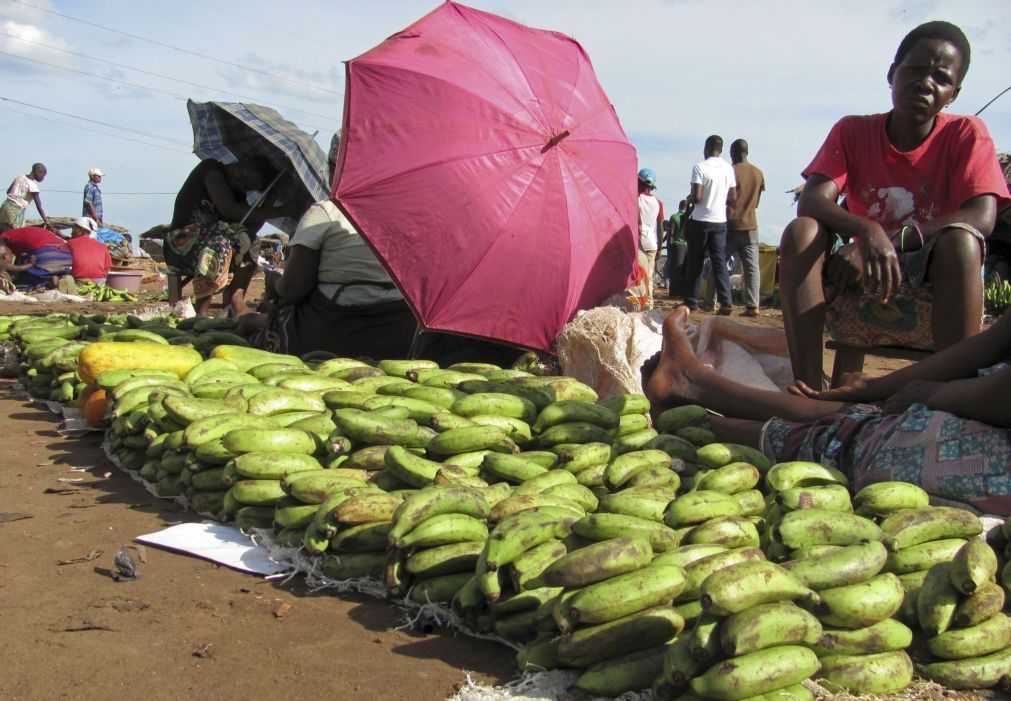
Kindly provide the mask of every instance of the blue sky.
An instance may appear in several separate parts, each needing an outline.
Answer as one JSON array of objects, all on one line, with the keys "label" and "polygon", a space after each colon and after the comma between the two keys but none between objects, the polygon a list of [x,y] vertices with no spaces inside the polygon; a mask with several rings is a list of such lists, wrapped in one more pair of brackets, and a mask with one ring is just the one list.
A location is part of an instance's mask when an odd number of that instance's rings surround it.
[{"label": "blue sky", "polygon": [[[0,67],[5,77],[0,96],[0,128],[5,137],[0,178],[7,182],[41,160],[50,170],[42,189],[43,204],[50,215],[78,215],[88,168],[102,168],[107,221],[138,232],[169,220],[175,192],[196,162],[184,98],[267,103],[327,144],[343,113],[343,61],[357,56],[437,6],[435,0],[324,1],[270,2],[263,0],[4,0],[0,5]],[[669,0],[474,0],[471,5],[533,26],[568,33],[584,45],[642,164],[658,171],[660,195],[668,209],[687,193],[690,171],[710,133],[749,140],[752,161],[765,171],[768,188],[758,211],[762,241],[774,243],[793,214],[792,198],[784,192],[801,183],[799,173],[813,156],[833,123],[844,114],[883,112],[890,108],[886,72],[902,35],[921,22],[943,18],[963,27],[973,47],[971,68],[952,112],[973,113],[1011,83],[1011,3],[980,0],[830,3],[817,1]],[[1011,151],[1011,92],[982,113],[999,150]]]}]

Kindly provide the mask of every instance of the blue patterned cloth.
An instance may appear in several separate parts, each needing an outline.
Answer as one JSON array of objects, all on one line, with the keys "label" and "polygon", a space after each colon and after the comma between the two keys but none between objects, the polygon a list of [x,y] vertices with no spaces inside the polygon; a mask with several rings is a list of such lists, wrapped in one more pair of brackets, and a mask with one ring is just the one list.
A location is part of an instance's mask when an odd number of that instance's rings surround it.
[{"label": "blue patterned cloth", "polygon": [[99,184],[89,180],[84,189],[83,195],[82,216],[88,217],[92,216],[87,207],[87,203],[91,203],[100,220],[104,220],[104,213],[102,196]]}]

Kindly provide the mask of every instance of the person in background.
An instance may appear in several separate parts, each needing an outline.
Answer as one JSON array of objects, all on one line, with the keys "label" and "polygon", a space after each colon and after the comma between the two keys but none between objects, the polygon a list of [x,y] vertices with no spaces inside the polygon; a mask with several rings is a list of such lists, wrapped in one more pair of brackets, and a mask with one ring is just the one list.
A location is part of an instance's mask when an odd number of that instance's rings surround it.
[{"label": "person in background", "polygon": [[35,263],[33,258],[22,264],[16,264],[16,256],[8,243],[0,238],[0,290],[7,295],[15,290],[15,286],[14,279],[22,272],[30,268]]},{"label": "person in background", "polygon": [[678,205],[678,210],[669,217],[667,228],[667,258],[664,275],[668,285],[668,298],[683,296],[684,265],[687,254],[687,242],[684,236],[684,231],[687,221],[685,216],[687,208],[687,199],[682,199]]},{"label": "person in background", "polygon": [[653,277],[659,241],[662,236],[664,218],[662,202],[653,195],[657,183],[656,173],[651,168],[643,168],[638,173],[639,248],[643,256],[642,265],[646,274],[646,287],[647,293],[646,308],[651,309],[653,305]]},{"label": "person in background", "polygon": [[0,235],[0,240],[7,244],[17,258],[30,256],[40,249],[47,248],[65,248],[66,244],[64,238],[46,229],[39,227],[25,227],[6,231]]},{"label": "person in background", "polygon": [[45,178],[47,174],[47,168],[41,163],[35,163],[28,174],[16,176],[7,191],[6,199],[0,206],[0,233],[13,229],[23,228],[25,213],[30,199],[34,202],[46,229],[55,232],[55,228],[50,222],[43,208],[39,191],[39,185]]},{"label": "person in background", "polygon": [[741,262],[743,273],[743,293],[745,309],[741,316],[750,317],[758,316],[760,290],[759,245],[756,209],[765,186],[763,172],[748,161],[748,143],[743,139],[737,139],[730,145],[730,154],[737,186],[736,201],[727,208],[727,242],[726,251],[729,256],[736,256]]},{"label": "person in background", "polygon": [[108,247],[93,237],[98,228],[96,221],[89,217],[81,217],[74,221],[71,231],[71,238],[66,245],[70,250],[73,261],[70,275],[77,281],[87,280],[104,284],[109,270],[112,266],[112,260]]},{"label": "person in background", "polygon": [[101,190],[99,186],[104,176],[103,172],[99,168],[94,168],[88,171],[89,180],[84,187],[83,198],[82,217],[89,217],[95,221],[100,228],[104,225],[104,211]]},{"label": "person in background", "polygon": [[[244,333],[253,336],[253,345],[274,352],[297,355],[322,350],[349,357],[367,356],[378,359],[408,357],[418,327],[413,313],[376,256],[356,229],[331,199],[314,203],[302,217],[289,243],[290,253],[282,274],[269,272],[266,277],[266,296],[272,301],[268,314],[245,314],[238,318]],[[339,133],[333,137],[328,157],[331,178],[337,161],[339,138]]]},{"label": "person in background", "polygon": [[[986,237],[993,231],[997,211],[1011,204],[1007,185],[996,160],[993,141],[980,118],[942,112],[956,99],[970,63],[970,46],[962,30],[947,21],[922,24],[903,37],[887,73],[892,108],[888,113],[845,117],[835,124],[814,160],[801,174],[807,179],[798,202],[798,217],[788,225],[781,238],[780,289],[786,335],[795,378],[818,390],[823,387],[823,334],[826,327],[833,337],[857,345],[887,345],[939,351],[980,332],[983,309],[982,263]],[[845,195],[845,205],[838,204],[839,195]]]},{"label": "person in background", "polygon": [[[164,239],[165,260],[168,267],[181,275],[191,277],[198,315],[208,315],[214,293],[224,290],[225,302],[235,315],[248,311],[244,301],[245,292],[256,270],[255,233],[267,219],[299,215],[304,207],[295,202],[276,207],[250,207],[246,202],[246,192],[263,190],[276,174],[267,158],[249,157],[228,165],[212,159],[204,159],[190,173],[176,197],[172,221]],[[245,222],[242,227],[235,226],[245,217]]]},{"label": "person in background", "polygon": [[729,315],[733,307],[725,253],[727,233],[727,205],[735,204],[737,193],[734,172],[730,164],[721,158],[723,139],[717,135],[712,135],[706,139],[704,147],[705,160],[695,165],[691,175],[691,193],[688,198],[693,207],[688,223],[686,238],[688,243],[685,304],[692,310],[698,309],[701,303],[699,298],[704,259],[708,253],[714,274],[720,315]]}]

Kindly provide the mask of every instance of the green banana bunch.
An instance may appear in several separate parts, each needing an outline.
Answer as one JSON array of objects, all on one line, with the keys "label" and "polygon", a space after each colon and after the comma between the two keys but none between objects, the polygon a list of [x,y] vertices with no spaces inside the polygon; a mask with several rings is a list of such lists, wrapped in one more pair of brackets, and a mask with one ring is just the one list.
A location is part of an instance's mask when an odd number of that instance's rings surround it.
[{"label": "green banana bunch", "polygon": [[832,484],[847,485],[849,481],[842,472],[836,469],[813,462],[803,461],[790,461],[773,465],[769,470],[766,476],[766,485],[774,491],[778,492],[797,487],[807,487]]},{"label": "green banana bunch", "polygon": [[664,655],[666,650],[665,645],[596,663],[585,670],[575,683],[576,688],[595,697],[614,697],[630,691],[648,688],[652,682],[662,671]]},{"label": "green banana bunch", "polygon": [[955,611],[960,601],[960,593],[953,583],[951,576],[951,563],[942,562],[934,565],[927,572],[916,598],[916,615],[920,626],[929,636],[935,636],[945,632],[951,625]]},{"label": "green banana bunch", "polygon": [[761,474],[757,467],[747,462],[734,462],[715,469],[707,473],[699,480],[694,485],[697,490],[709,490],[726,494],[733,495],[754,489],[761,478]]},{"label": "green banana bunch", "polygon": [[940,540],[926,542],[904,548],[888,555],[885,570],[901,575],[919,571],[923,571],[940,562],[950,562],[966,543],[965,539],[957,538],[949,538]]},{"label": "green banana bunch", "polygon": [[577,519],[571,511],[554,507],[539,507],[509,515],[497,524],[488,537],[482,557],[484,567],[490,573],[510,563],[528,550],[549,540],[564,537],[572,530],[572,526]]},{"label": "green banana bunch", "polygon": [[677,601],[682,602],[700,598],[702,585],[707,578],[712,574],[739,563],[764,560],[764,554],[760,548],[743,548],[720,552],[695,560],[684,566],[686,583]]},{"label": "green banana bunch", "polygon": [[578,535],[591,541],[600,541],[625,536],[632,536],[642,538],[648,541],[655,552],[662,552],[677,547],[679,542],[677,533],[663,524],[651,520],[618,514],[608,513],[597,513],[584,516],[574,523],[572,530]]},{"label": "green banana bunch", "polygon": [[985,582],[968,597],[960,602],[956,608],[953,619],[953,625],[960,628],[972,627],[990,619],[1003,610],[1005,602],[1005,591],[1003,587],[993,582]]},{"label": "green banana bunch", "polygon": [[605,623],[646,609],[668,604],[680,593],[685,583],[684,572],[681,568],[657,565],[615,576],[575,591],[570,598],[563,598],[559,604],[556,622],[563,634],[573,630],[576,624]]},{"label": "green banana bunch", "polygon": [[566,666],[577,667],[586,667],[630,653],[657,647],[666,643],[681,633],[684,628],[684,621],[673,609],[661,606],[644,610],[606,623],[578,628],[571,635],[562,638],[558,647],[558,662]]},{"label": "green banana bunch", "polygon": [[708,490],[702,490],[686,494],[672,501],[667,508],[664,517],[664,521],[670,528],[678,528],[698,524],[720,516],[739,516],[741,512],[741,505],[733,496],[720,492]]},{"label": "green banana bunch", "polygon": [[953,660],[980,657],[1000,651],[1011,646],[1011,620],[1001,612],[990,619],[971,627],[948,630],[928,640],[928,648],[934,656],[942,659]]},{"label": "green banana bunch", "polygon": [[958,590],[966,594],[971,594],[982,585],[995,579],[999,567],[996,555],[991,547],[983,540],[979,538],[971,538],[965,545],[958,550],[951,562],[950,574],[954,585]]},{"label": "green banana bunch", "polygon": [[925,665],[921,670],[924,677],[951,689],[960,690],[983,689],[994,687],[1006,680],[1011,666],[1011,646],[985,656],[957,660],[937,662]]}]

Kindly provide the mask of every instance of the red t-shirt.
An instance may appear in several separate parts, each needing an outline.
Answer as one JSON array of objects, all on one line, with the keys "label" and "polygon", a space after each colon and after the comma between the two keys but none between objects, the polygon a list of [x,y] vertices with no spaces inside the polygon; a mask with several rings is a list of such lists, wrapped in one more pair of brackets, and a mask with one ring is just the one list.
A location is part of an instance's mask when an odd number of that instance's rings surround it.
[{"label": "red t-shirt", "polygon": [[26,227],[24,228],[10,230],[0,235],[0,239],[7,241],[16,256],[21,256],[46,247],[54,247],[61,248],[66,244],[66,240],[41,227]]},{"label": "red t-shirt", "polygon": [[835,124],[817,155],[802,174],[806,178],[812,173],[818,173],[832,180],[845,196],[849,212],[877,221],[887,233],[907,224],[924,224],[940,216],[957,211],[967,200],[980,195],[996,195],[998,212],[1011,204],[1007,184],[997,162],[995,147],[984,123],[976,117],[939,113],[934,128],[923,144],[908,152],[900,152],[891,144],[886,131],[887,114],[845,117]]},{"label": "red t-shirt", "polygon": [[68,241],[67,245],[71,252],[73,261],[71,275],[76,279],[105,279],[108,271],[112,264],[111,256],[107,247],[102,243],[87,236],[79,236]]}]

